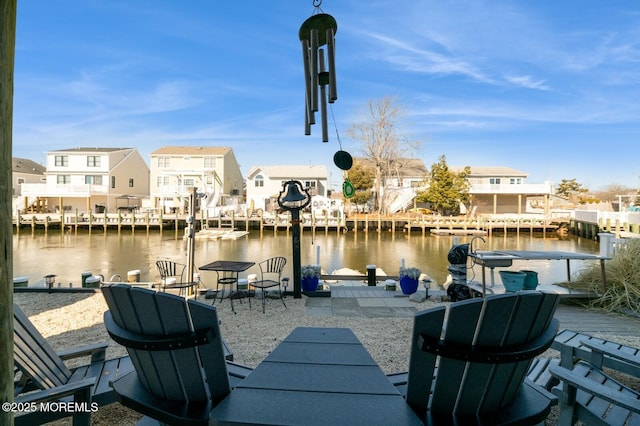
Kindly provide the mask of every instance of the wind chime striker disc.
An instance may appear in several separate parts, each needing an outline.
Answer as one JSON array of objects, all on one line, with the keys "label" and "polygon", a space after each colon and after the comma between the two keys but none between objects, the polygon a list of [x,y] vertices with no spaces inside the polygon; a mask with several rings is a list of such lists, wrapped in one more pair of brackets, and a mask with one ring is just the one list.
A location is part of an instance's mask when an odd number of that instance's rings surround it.
[{"label": "wind chime striker disc", "polygon": [[334,153],[334,164],[339,168],[346,171],[351,169],[353,162],[352,156],[346,151],[341,150]]},{"label": "wind chime striker disc", "polygon": [[346,198],[350,198],[354,195],[355,191],[355,189],[353,185],[348,178],[344,180],[343,187],[343,194]]}]

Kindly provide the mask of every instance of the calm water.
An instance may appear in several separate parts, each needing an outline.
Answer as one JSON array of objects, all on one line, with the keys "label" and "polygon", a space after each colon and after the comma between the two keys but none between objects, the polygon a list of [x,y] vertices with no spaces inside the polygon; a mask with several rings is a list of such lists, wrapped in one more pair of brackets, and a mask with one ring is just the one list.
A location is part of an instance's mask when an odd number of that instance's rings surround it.
[{"label": "calm water", "polygon": [[[114,232],[75,233],[71,232],[63,233],[58,230],[28,232],[23,232],[13,237],[14,255],[13,276],[28,276],[30,285],[42,283],[44,274],[56,274],[58,283],[79,285],[83,271],[101,274],[107,279],[117,273],[126,279],[128,271],[140,269],[142,281],[152,281],[156,278],[155,261],[159,258],[168,258],[185,263],[187,259],[186,243],[181,237],[176,240],[174,231],[153,231],[148,234],[143,230],[118,234]],[[319,232],[314,237],[306,231],[301,238],[302,264],[315,263],[318,256],[323,270],[329,273],[343,267],[355,269],[365,273],[367,264],[374,264],[391,275],[396,275],[403,258],[407,266],[416,266],[439,283],[444,282],[448,273],[447,254],[453,243],[453,237],[412,235],[370,232],[340,234]],[[237,240],[196,240],[195,268],[218,259],[259,261],[275,255],[284,255],[288,260],[286,273],[291,276],[291,234],[266,232],[261,236],[258,230]],[[598,254],[599,248],[595,241],[570,236],[560,239],[554,235],[546,238],[514,235],[485,237],[486,243],[476,239],[476,248],[480,250],[526,250],[565,251]],[[566,263],[559,261],[515,262],[512,268],[537,270],[541,284],[566,280]],[[579,270],[585,263],[572,262],[572,272]],[[479,281],[480,272],[477,266],[475,271],[468,271],[468,278],[475,274]],[[470,242],[471,236],[460,236],[460,243]],[[202,280],[213,279],[212,273],[204,272]],[[245,272],[255,273],[257,266]]]}]

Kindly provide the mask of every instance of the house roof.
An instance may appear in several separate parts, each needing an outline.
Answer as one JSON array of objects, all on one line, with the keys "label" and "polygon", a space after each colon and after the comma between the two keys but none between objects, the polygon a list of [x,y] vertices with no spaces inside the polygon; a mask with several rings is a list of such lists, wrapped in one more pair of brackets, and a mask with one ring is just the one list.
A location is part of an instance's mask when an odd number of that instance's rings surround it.
[{"label": "house roof", "polygon": [[192,155],[196,156],[200,155],[221,156],[233,150],[229,147],[205,146],[164,146],[150,153],[151,156],[158,155]]},{"label": "house roof", "polygon": [[118,151],[128,150],[132,150],[134,148],[129,148],[97,147],[75,147],[77,148],[72,148],[57,150],[49,151],[52,152],[68,152],[70,153],[87,152],[96,153],[94,152],[106,153]]},{"label": "house roof", "polygon": [[[418,177],[422,178],[428,174],[429,172],[422,160],[414,158],[401,158],[396,162],[402,166],[397,169],[397,175],[401,177]],[[366,158],[359,157],[354,159],[354,164],[360,164],[368,166],[373,167],[373,160]]]},{"label": "house roof", "polygon": [[249,179],[255,177],[258,173],[262,173],[272,179],[287,179],[302,178],[323,179],[327,179],[327,171],[325,166],[319,165],[277,165],[273,166],[256,166],[251,169],[248,175]]},{"label": "house roof", "polygon": [[[499,166],[495,167],[486,167],[470,166],[471,172],[470,176],[473,177],[526,177],[529,175],[526,173],[512,168]],[[449,168],[452,172],[457,173],[464,171],[464,167],[455,166]]]},{"label": "house roof", "polygon": [[17,173],[29,174],[38,175],[44,175],[46,168],[43,166],[29,159],[13,157],[12,160],[12,172]]}]

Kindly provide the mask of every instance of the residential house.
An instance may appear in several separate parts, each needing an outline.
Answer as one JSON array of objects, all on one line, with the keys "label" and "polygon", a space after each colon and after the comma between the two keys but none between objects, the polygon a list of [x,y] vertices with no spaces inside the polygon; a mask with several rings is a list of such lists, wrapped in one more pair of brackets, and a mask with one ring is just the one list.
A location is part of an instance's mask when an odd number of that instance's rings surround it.
[{"label": "residential house", "polygon": [[[413,158],[401,158],[397,160],[389,163],[384,172],[380,188],[380,198],[384,211],[390,213],[394,213],[410,207],[415,197],[417,189],[425,184],[428,171],[422,160]],[[354,158],[354,165],[359,165],[374,169],[374,161],[368,158]],[[374,183],[374,191],[376,187]]]},{"label": "residential house", "polygon": [[213,210],[217,207],[242,203],[243,178],[240,167],[231,148],[227,147],[199,146],[165,146],[151,153],[151,184],[150,193],[152,206],[162,210],[166,213],[178,211],[183,212],[188,211],[189,198],[195,187],[197,192],[206,195],[204,199],[198,198],[197,210],[203,207]]},{"label": "residential house", "polygon": [[67,211],[96,212],[113,211],[119,208],[131,209],[140,206],[141,200],[149,196],[149,168],[136,149],[130,148],[100,148],[80,147],[76,148],[51,151],[47,153],[45,183],[26,183],[22,185],[22,196],[28,198],[27,204],[36,203],[41,211],[58,212],[62,210]]},{"label": "residential house", "polygon": [[318,196],[329,197],[329,193],[326,167],[317,165],[280,165],[276,166],[256,166],[252,168],[248,174],[246,192],[248,206],[251,211],[255,210],[272,211],[278,209],[277,198],[279,194],[283,189],[283,183],[290,180],[297,180],[301,182],[304,188],[308,190],[311,196]]},{"label": "residential house", "polygon": [[12,160],[12,196],[16,197],[21,195],[21,185],[27,183],[45,183],[45,174],[46,168],[42,165],[28,159],[13,157]]},{"label": "residential house", "polygon": [[[467,178],[471,185],[469,192],[472,196],[472,214],[542,213],[548,214],[551,207],[551,199],[553,195],[553,186],[548,182],[541,184],[526,184],[527,173],[506,167],[483,167],[471,166],[470,174]],[[458,173],[463,171],[465,167],[450,167],[451,172]]]},{"label": "residential house", "polygon": [[21,209],[25,210],[33,204],[28,202],[28,198],[22,197],[22,185],[28,183],[45,183],[45,174],[46,168],[40,164],[28,159],[13,157],[12,160],[12,186],[13,208],[14,211]]}]

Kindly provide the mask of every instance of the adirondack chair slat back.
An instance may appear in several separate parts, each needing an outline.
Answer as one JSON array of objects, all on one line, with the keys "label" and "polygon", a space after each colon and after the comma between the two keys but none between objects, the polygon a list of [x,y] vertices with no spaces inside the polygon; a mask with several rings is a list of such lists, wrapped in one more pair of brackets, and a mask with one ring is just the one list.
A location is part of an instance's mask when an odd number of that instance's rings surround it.
[{"label": "adirondack chair slat back", "polygon": [[471,299],[451,304],[444,333],[440,334],[444,324],[445,308],[430,309],[415,315],[407,391],[407,401],[419,415],[424,416],[428,411],[432,414],[472,415],[490,412],[509,404],[520,390],[534,355],[529,355],[511,362],[499,361],[491,362],[447,357],[423,351],[419,344],[420,335],[441,340],[442,344],[457,347],[469,347],[469,353],[473,352],[472,348],[493,350],[525,347],[541,336],[549,336],[549,346],[553,339],[553,334],[548,333],[558,301],[558,297],[537,292],[524,292],[514,294],[491,296],[484,299]]},{"label": "adirondack chair slat back", "polygon": [[103,287],[103,294],[110,310],[105,315],[105,325],[109,314],[117,326],[144,339],[163,339],[192,334],[202,329],[211,330],[206,343],[184,347],[152,350],[129,346],[127,349],[141,383],[148,392],[162,399],[181,401],[219,401],[230,392],[222,341],[215,307],[190,300],[171,294],[157,292],[124,284],[117,284]]},{"label": "adirondack chair slat back", "polygon": [[28,376],[36,386],[42,389],[49,389],[66,384],[72,375],[72,373],[62,361],[55,351],[47,342],[40,333],[34,326],[18,305],[13,304],[14,316],[14,362],[22,372]]}]

